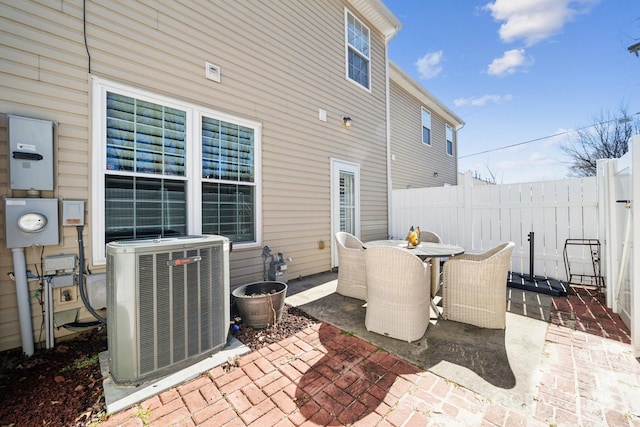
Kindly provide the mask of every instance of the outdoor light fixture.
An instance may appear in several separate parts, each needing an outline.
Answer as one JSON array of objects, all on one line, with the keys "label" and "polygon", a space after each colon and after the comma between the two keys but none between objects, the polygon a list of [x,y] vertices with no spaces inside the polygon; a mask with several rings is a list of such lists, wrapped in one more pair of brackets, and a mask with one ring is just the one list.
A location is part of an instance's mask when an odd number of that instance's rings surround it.
[{"label": "outdoor light fixture", "polygon": [[434,171],[433,174],[434,177],[437,177],[438,176],[438,172]]},{"label": "outdoor light fixture", "polygon": [[348,116],[344,116],[343,119],[343,123],[345,127],[350,127],[352,123],[352,121],[350,117]]}]

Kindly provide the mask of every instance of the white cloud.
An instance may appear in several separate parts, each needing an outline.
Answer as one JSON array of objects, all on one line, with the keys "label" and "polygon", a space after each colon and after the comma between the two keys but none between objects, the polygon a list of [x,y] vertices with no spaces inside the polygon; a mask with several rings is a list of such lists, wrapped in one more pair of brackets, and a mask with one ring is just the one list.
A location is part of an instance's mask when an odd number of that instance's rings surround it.
[{"label": "white cloud", "polygon": [[[518,150],[518,155],[514,156],[513,152],[509,149],[509,157],[505,158],[501,155],[497,155],[494,168],[497,173],[504,177],[505,182],[528,182],[555,179],[564,179],[567,175],[567,170],[566,165],[557,151],[552,149],[542,151],[535,149]],[[522,147],[513,147],[516,148],[524,148]]]},{"label": "white cloud", "polygon": [[532,182],[563,179],[567,177],[568,171],[565,164],[560,161],[552,161],[549,157],[537,159],[529,160],[524,153],[515,159],[493,160],[489,160],[485,163],[476,161],[472,163],[461,161],[460,167],[460,171],[470,170],[484,178],[488,178],[492,173],[496,178],[498,184],[511,183]]},{"label": "white cloud", "polygon": [[517,145],[515,146],[514,146],[506,148],[506,152],[511,153],[509,154],[519,153],[523,152],[527,150],[527,147],[524,145]]},{"label": "white cloud", "polygon": [[567,159],[559,149],[552,147],[547,148],[540,145],[533,146],[522,145],[490,153],[480,158],[476,156],[465,158],[459,160],[459,171],[471,170],[487,177],[489,170],[496,177],[498,183],[531,182],[562,179],[567,177],[569,173]]},{"label": "white cloud", "polygon": [[461,107],[468,106],[481,107],[486,105],[490,103],[495,104],[500,104],[506,101],[512,101],[512,95],[508,94],[506,95],[485,95],[481,97],[459,98],[453,101],[456,107]]},{"label": "white cloud", "polygon": [[516,169],[520,169],[523,165],[523,163],[521,162],[516,161],[512,160],[503,160],[505,161],[498,162],[497,165],[498,170],[506,169],[507,170]]},{"label": "white cloud", "polygon": [[415,64],[422,79],[427,80],[435,77],[441,73],[442,69],[441,62],[443,57],[443,53],[440,49],[440,51],[428,53],[423,56],[424,57],[419,58]]},{"label": "white cloud", "polygon": [[533,163],[540,162],[546,162],[549,160],[545,154],[536,151],[536,152],[531,153],[529,157],[529,161]]},{"label": "white cloud", "polygon": [[570,137],[570,136],[574,134],[574,131],[570,129],[564,129],[560,128],[553,135],[546,139],[542,143],[543,148],[554,148],[566,143]]},{"label": "white cloud", "polygon": [[512,42],[516,40],[524,40],[527,46],[533,45],[558,33],[566,23],[572,20],[577,14],[588,13],[600,0],[496,0],[485,5],[485,9],[489,10],[496,21],[502,22],[499,31],[499,35],[504,42]]},{"label": "white cloud", "polygon": [[518,69],[530,66],[534,61],[530,59],[526,60],[524,49],[514,49],[505,52],[501,58],[494,59],[487,69],[488,74],[501,77],[515,73]]}]

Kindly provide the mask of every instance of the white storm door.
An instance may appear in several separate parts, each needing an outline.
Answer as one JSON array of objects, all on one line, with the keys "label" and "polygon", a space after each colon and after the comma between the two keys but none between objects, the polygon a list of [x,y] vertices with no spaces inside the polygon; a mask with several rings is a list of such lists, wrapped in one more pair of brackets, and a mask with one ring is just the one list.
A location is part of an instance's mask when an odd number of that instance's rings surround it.
[{"label": "white storm door", "polygon": [[360,165],[354,163],[331,159],[331,166],[332,170],[331,177],[332,234],[332,267],[338,266],[337,254],[335,243],[335,232],[344,231],[360,238]]}]

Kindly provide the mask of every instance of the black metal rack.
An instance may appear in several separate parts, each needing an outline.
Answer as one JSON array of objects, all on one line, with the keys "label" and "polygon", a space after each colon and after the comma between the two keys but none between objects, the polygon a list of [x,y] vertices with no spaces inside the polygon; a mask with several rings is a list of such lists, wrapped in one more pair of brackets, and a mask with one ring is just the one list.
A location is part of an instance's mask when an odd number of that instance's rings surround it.
[{"label": "black metal rack", "polygon": [[[598,239],[566,239],[563,252],[566,272],[569,286],[590,289],[596,289],[599,293],[605,286],[604,278],[601,274],[600,261],[600,250],[601,246]],[[572,273],[570,263],[568,249],[572,246],[587,246],[590,252],[592,264],[593,274],[580,274]]]}]

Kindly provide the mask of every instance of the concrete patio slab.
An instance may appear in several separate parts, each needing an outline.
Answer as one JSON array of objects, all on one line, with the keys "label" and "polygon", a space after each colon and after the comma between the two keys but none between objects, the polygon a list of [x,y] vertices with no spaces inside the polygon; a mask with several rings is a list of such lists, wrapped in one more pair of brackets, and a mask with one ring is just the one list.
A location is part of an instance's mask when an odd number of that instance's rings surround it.
[{"label": "concrete patio slab", "polygon": [[103,386],[107,411],[111,413],[120,411],[162,392],[192,379],[209,370],[250,352],[249,348],[233,337],[230,337],[226,347],[222,350],[200,361],[181,370],[154,381],[150,381],[137,386],[120,386],[114,383],[109,374],[108,357],[108,350],[99,354],[101,370],[104,377]]},{"label": "concrete patio slab", "polygon": [[339,295],[332,291],[335,287],[332,281],[288,298],[287,303],[294,305],[321,321],[331,324],[439,376],[488,398],[499,404],[533,414],[534,400],[537,393],[539,366],[548,323],[512,313],[507,313],[507,330],[491,330],[433,317],[432,322],[424,336],[415,342],[409,343],[367,331],[365,325],[366,308],[363,301]]}]

